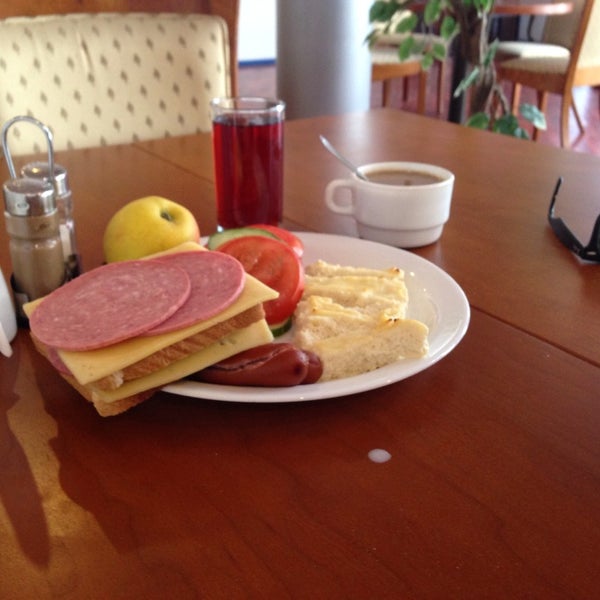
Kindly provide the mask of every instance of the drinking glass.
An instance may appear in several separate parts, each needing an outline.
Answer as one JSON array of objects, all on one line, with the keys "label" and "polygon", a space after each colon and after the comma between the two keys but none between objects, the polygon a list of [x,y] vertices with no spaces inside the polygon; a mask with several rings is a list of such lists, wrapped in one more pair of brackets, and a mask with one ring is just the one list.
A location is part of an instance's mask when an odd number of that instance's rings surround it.
[{"label": "drinking glass", "polygon": [[219,230],[260,223],[279,225],[282,219],[283,201],[283,128],[285,105],[282,100],[253,97],[233,97],[229,98],[216,98],[211,101],[211,110],[213,125],[213,147],[216,183],[217,223]]}]

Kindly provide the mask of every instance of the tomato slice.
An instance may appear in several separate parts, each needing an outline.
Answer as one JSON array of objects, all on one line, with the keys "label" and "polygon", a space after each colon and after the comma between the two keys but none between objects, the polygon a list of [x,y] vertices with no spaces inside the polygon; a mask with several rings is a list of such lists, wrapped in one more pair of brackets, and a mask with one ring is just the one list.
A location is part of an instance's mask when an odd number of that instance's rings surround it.
[{"label": "tomato slice", "polygon": [[301,259],[303,255],[304,249],[303,242],[295,235],[291,232],[287,230],[273,225],[265,224],[254,224],[248,227],[255,229],[260,229],[271,233],[291,247]]},{"label": "tomato slice", "polygon": [[272,238],[261,236],[245,236],[232,239],[218,247],[216,251],[227,253],[240,261],[246,272],[250,274],[266,285],[279,292],[279,298],[264,302],[265,318],[269,325],[281,323],[292,315],[302,295],[304,288],[304,271],[300,258],[292,248],[283,242]]}]

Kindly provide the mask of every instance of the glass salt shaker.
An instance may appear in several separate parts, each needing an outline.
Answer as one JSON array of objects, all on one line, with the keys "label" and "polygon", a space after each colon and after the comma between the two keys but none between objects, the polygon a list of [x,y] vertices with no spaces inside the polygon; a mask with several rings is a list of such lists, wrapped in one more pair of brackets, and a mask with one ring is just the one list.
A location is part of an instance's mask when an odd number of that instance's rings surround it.
[{"label": "glass salt shaker", "polygon": [[7,133],[11,125],[20,120],[32,122],[41,128],[46,134],[48,142],[48,155],[51,174],[54,165],[51,135],[46,127],[38,121],[30,117],[15,117],[4,125],[2,131],[2,145],[11,178],[3,184],[3,193],[5,204],[4,218],[9,239],[9,249],[13,271],[11,279],[18,319],[21,324],[27,324],[27,318],[22,308],[25,303],[46,295],[56,289],[66,281],[65,261],[60,233],[60,222],[54,186],[50,181],[17,177],[7,143]]}]

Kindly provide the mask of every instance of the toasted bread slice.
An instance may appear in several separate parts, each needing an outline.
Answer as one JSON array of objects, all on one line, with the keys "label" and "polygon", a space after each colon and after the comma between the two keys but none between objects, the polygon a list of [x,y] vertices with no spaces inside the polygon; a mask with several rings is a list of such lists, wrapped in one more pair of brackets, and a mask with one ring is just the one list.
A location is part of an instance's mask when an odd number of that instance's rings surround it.
[{"label": "toasted bread slice", "polygon": [[[151,397],[163,386],[173,381],[179,380],[237,353],[272,340],[272,335],[264,318],[245,327],[235,330],[202,349],[153,372],[125,383],[115,390],[100,390],[80,383],[71,375],[61,372],[59,374],[87,400],[92,403],[100,416],[113,416],[121,413]],[[48,348],[35,339],[39,353],[49,359]]]},{"label": "toasted bread slice", "polygon": [[321,296],[309,296],[300,301],[295,312],[295,337],[297,344],[301,347],[309,348],[317,341],[334,337],[346,332],[352,332],[356,334],[368,334],[372,332],[379,326],[401,318],[394,306],[385,307],[361,307],[345,306],[334,301],[330,298]]},{"label": "toasted bread slice", "polygon": [[365,267],[357,267],[328,263],[323,260],[318,260],[305,267],[305,274],[312,276],[338,277],[343,276],[365,276],[374,277],[382,279],[404,279],[404,274],[403,270],[397,267],[392,267],[385,269],[376,269]]},{"label": "toasted bread slice", "polygon": [[428,328],[418,320],[400,320],[391,320],[372,329],[361,333],[347,332],[323,339],[316,339],[306,346],[321,358],[323,366],[322,382],[365,373],[405,358],[420,358],[426,355],[428,349],[427,340]]},{"label": "toasted bread slice", "polygon": [[[123,369],[194,335],[203,332],[256,306],[261,306],[264,301],[277,297],[277,293],[247,274],[244,289],[236,301],[218,315],[200,323],[172,332],[147,337],[141,336],[108,347],[78,352],[58,350],[58,355],[68,370],[83,386],[109,377]],[[29,316],[34,310],[41,299],[29,303],[23,307]]]},{"label": "toasted bread slice", "polygon": [[323,366],[321,381],[343,378],[372,370],[404,358],[426,356],[428,349],[428,327],[421,322],[405,318],[409,299],[402,269],[394,268],[381,270],[334,265],[319,261],[306,268],[306,282],[303,297],[294,313],[294,342],[301,348],[315,352],[321,359]]},{"label": "toasted bread slice", "polygon": [[404,279],[404,273],[401,269],[393,268],[380,270],[347,266],[333,265],[320,260],[306,268],[304,297],[317,296],[329,298],[344,306],[362,309],[370,314],[378,314],[381,310],[404,319],[408,302],[408,295]]},{"label": "toasted bread slice", "polygon": [[264,311],[261,305],[257,305],[223,322],[218,323],[206,330],[196,333],[185,339],[175,343],[152,354],[107,376],[88,384],[91,389],[102,390],[115,390],[126,382],[148,374],[209,346],[221,338],[237,329],[243,328],[264,318]]},{"label": "toasted bread slice", "polygon": [[[278,293],[251,276],[245,273],[242,292],[234,301],[217,314],[172,331],[133,337],[120,342],[90,350],[70,351],[47,347],[32,333],[32,337],[37,348],[57,369],[61,375],[87,399],[93,403],[100,414],[105,416],[119,413],[143,401],[164,385],[187,376],[212,364],[251,347],[272,341],[273,336],[264,318],[263,302],[276,298]],[[30,317],[43,299],[38,299],[25,305],[26,312]],[[197,244],[173,248],[170,252],[195,250],[205,251]]]}]

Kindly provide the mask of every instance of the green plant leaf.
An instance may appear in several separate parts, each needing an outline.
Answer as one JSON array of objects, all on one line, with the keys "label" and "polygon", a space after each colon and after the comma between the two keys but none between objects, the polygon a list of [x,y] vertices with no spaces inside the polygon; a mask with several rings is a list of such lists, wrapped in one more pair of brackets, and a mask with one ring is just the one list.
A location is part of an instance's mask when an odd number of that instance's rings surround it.
[{"label": "green plant leaf", "polygon": [[431,51],[434,58],[438,60],[442,61],[445,59],[446,55],[446,46],[443,44],[439,43],[435,43],[432,47]]},{"label": "green plant leaf", "polygon": [[415,44],[415,40],[412,36],[408,36],[407,38],[403,40],[399,46],[398,50],[398,54],[400,61],[404,61],[408,59],[413,53],[413,48]]},{"label": "green plant leaf", "polygon": [[402,19],[396,24],[395,31],[398,33],[404,33],[411,32],[415,29],[418,24],[418,16],[414,13],[410,14],[412,15]]},{"label": "green plant leaf", "polygon": [[371,6],[369,12],[369,18],[370,22],[385,22],[390,20],[399,8],[398,3],[393,0],[388,2],[387,0],[376,0]]},{"label": "green plant leaf", "polygon": [[523,139],[529,139],[529,135],[519,124],[517,117],[511,114],[507,114],[497,119],[492,130],[492,131],[506,135]]},{"label": "green plant leaf", "polygon": [[481,70],[477,67],[474,67],[472,71],[461,81],[454,92],[454,97],[458,96],[470,87],[477,79]]},{"label": "green plant leaf", "polygon": [[510,114],[506,114],[498,118],[494,123],[493,127],[493,131],[504,134],[508,135],[512,135],[515,130],[519,127],[518,119],[514,115]]},{"label": "green plant leaf", "polygon": [[427,45],[425,41],[421,39],[420,41],[413,37],[413,43],[411,51],[412,55],[425,54],[427,49]]},{"label": "green plant leaf", "polygon": [[378,31],[372,30],[374,31],[369,32],[364,41],[364,43],[367,43],[370,49],[373,45],[374,45],[379,35]]},{"label": "green plant leaf", "polygon": [[441,0],[428,0],[423,12],[423,19],[426,25],[430,25],[433,23],[437,22],[441,14]]},{"label": "green plant leaf", "polygon": [[489,13],[492,8],[494,0],[473,0],[473,6],[475,7],[479,14],[485,13]]},{"label": "green plant leaf", "polygon": [[529,122],[533,124],[537,129],[545,130],[547,129],[547,125],[545,116],[543,112],[541,112],[537,106],[530,104],[525,103],[520,105],[519,109],[521,116]]},{"label": "green plant leaf", "polygon": [[424,54],[421,61],[421,65],[424,70],[429,70],[433,64],[434,60],[434,57],[429,53],[425,54]]},{"label": "green plant leaf", "polygon": [[443,39],[448,41],[458,33],[459,29],[458,24],[453,17],[449,15],[445,15],[442,20],[440,27],[440,34]]},{"label": "green plant leaf", "polygon": [[484,130],[488,129],[490,121],[489,117],[486,113],[480,112],[474,114],[470,116],[466,122],[466,126],[470,127]]},{"label": "green plant leaf", "polygon": [[519,138],[524,139],[530,139],[530,137],[527,131],[520,127],[519,127],[514,130],[512,135]]},{"label": "green plant leaf", "polygon": [[495,39],[489,46],[487,51],[484,57],[483,62],[484,66],[489,66],[492,64],[498,47],[499,41],[498,39]]}]

